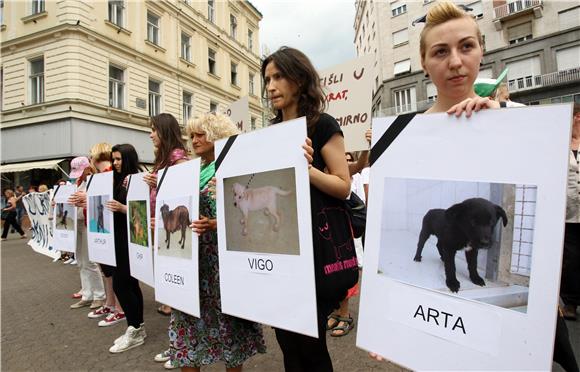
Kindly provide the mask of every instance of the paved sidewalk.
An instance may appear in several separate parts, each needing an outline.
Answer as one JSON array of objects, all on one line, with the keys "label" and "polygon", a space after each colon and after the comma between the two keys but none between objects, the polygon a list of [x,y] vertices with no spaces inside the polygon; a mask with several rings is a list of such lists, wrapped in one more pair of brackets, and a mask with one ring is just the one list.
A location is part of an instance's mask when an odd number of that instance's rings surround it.
[{"label": "paved sidewalk", "polygon": [[[145,319],[148,336],[144,345],[120,354],[112,354],[107,351],[113,340],[124,332],[127,324],[121,323],[111,327],[103,328],[97,326],[97,321],[87,318],[88,308],[72,310],[68,307],[75,301],[69,296],[79,289],[80,281],[77,267],[58,263],[52,263],[50,258],[36,253],[20,239],[13,238],[1,244],[1,371],[90,371],[98,370],[109,371],[163,371],[163,365],[153,362],[153,356],[167,346],[167,327],[169,318],[157,314],[153,290],[142,283],[145,305]],[[335,371],[406,371],[396,365],[386,362],[380,363],[368,358],[367,353],[355,347],[356,328],[346,337],[337,338],[327,337]],[[263,327],[268,349],[268,353],[253,357],[244,366],[244,371],[282,371],[282,356],[271,327]],[[580,322],[567,322],[578,358],[580,352]],[[202,369],[205,371],[224,371],[223,363]],[[358,308],[358,297],[351,305],[352,316],[356,319]],[[562,371],[556,365],[554,371]]]}]

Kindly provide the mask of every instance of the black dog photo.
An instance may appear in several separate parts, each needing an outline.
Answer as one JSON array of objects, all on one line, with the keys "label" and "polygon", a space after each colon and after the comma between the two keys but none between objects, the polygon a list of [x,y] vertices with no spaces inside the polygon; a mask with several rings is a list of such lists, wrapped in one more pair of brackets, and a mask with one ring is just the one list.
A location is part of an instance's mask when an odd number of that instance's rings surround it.
[{"label": "black dog photo", "polygon": [[385,178],[378,270],[379,274],[413,285],[457,295],[467,298],[519,311],[526,311],[532,256],[536,192],[536,186],[477,182]]}]

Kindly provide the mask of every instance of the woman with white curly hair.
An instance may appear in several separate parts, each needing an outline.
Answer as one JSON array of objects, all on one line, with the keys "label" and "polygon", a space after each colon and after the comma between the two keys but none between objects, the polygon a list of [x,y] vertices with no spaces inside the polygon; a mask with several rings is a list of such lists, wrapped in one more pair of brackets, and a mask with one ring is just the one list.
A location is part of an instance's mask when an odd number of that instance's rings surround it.
[{"label": "woman with white curly hair", "polygon": [[214,141],[239,133],[236,127],[227,116],[217,113],[209,113],[188,122],[187,132],[191,140],[193,152],[201,158],[200,183],[200,219],[192,222],[191,227],[199,237],[199,260],[200,306],[201,310],[200,319],[177,310],[173,309],[169,329],[171,363],[185,371],[198,371],[202,365],[209,365],[223,360],[227,371],[241,371],[243,363],[249,358],[257,353],[265,353],[265,346],[261,325],[221,313],[217,237],[216,206],[208,183],[215,175]]}]

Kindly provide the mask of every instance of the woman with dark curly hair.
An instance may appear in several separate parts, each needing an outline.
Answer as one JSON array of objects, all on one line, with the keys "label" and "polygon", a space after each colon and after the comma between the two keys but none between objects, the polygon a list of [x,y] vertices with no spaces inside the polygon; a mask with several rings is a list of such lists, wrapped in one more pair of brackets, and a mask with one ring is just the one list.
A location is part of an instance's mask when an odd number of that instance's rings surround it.
[{"label": "woman with dark curly hair", "polygon": [[[307,122],[308,137],[304,146],[306,157],[309,163],[309,172],[313,228],[312,231],[317,293],[318,339],[276,328],[276,337],[284,356],[285,371],[332,371],[332,364],[326,343],[326,321],[329,314],[338,307],[338,303],[346,297],[346,291],[335,291],[328,283],[323,272],[321,256],[325,243],[316,226],[317,215],[324,206],[340,206],[350,193],[350,177],[347,163],[344,155],[345,151],[343,134],[336,120],[331,116],[323,112],[325,108],[325,99],[318,74],[308,57],[298,50],[287,47],[282,47],[263,61],[261,71],[265,84],[265,88],[275,114],[274,124],[304,116]],[[347,231],[347,225],[338,227]]]}]

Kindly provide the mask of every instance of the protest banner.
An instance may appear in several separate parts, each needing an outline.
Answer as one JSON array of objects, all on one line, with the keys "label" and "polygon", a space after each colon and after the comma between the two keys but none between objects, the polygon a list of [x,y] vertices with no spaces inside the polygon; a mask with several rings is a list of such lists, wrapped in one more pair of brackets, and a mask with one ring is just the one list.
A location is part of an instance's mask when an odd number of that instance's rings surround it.
[{"label": "protest banner", "polygon": [[314,337],[318,337],[316,305],[308,167],[302,147],[306,137],[306,118],[300,118],[256,131],[222,140],[216,142],[217,208],[221,299],[223,312],[231,315]]},{"label": "protest banner", "polygon": [[91,175],[88,179],[86,192],[87,196],[87,228],[89,259],[94,262],[100,263],[116,267],[113,214],[106,206],[107,202],[113,200],[113,171]]},{"label": "protest banner", "polygon": [[[424,115],[409,114],[373,120],[369,206],[366,236],[365,264],[356,346],[377,353],[411,370],[551,370],[561,262],[566,198],[567,163],[572,112],[570,104],[509,109],[480,111],[469,118],[452,116],[445,113]],[[429,149],[428,156],[420,149]]]},{"label": "protest banner", "polygon": [[154,261],[155,297],[157,301],[196,317],[200,317],[198,236],[191,231],[190,224],[199,218],[199,184],[200,158],[159,170],[155,214],[155,257]]},{"label": "protest banner", "polygon": [[72,252],[76,252],[77,236],[77,208],[72,204],[68,203],[68,199],[76,190],[76,185],[56,185],[53,189],[54,191],[53,200],[55,204],[54,206],[53,219],[53,245],[61,251]]},{"label": "protest banner", "polygon": [[149,187],[143,180],[144,173],[129,175],[127,199],[127,229],[130,271],[132,276],[150,286],[154,287],[153,260],[153,255],[150,230],[150,191]]},{"label": "protest banner", "polygon": [[24,196],[22,200],[30,221],[32,236],[28,243],[35,252],[45,255],[54,259],[60,256],[59,252],[54,248],[52,243],[53,237],[53,226],[49,218],[50,214],[51,195],[52,191],[41,193],[30,193]]},{"label": "protest banner", "polygon": [[344,134],[346,151],[355,151],[368,150],[368,143],[365,137],[366,130],[370,128],[372,117],[372,105],[373,61],[371,55],[366,55],[319,72],[321,82],[326,94],[327,107],[326,112],[334,117],[338,122]]},{"label": "protest banner", "polygon": [[249,103],[248,96],[246,96],[234,102],[229,106],[227,107],[224,113],[228,116],[241,132],[247,132],[251,129],[250,125],[251,123],[250,118],[249,107]]}]

